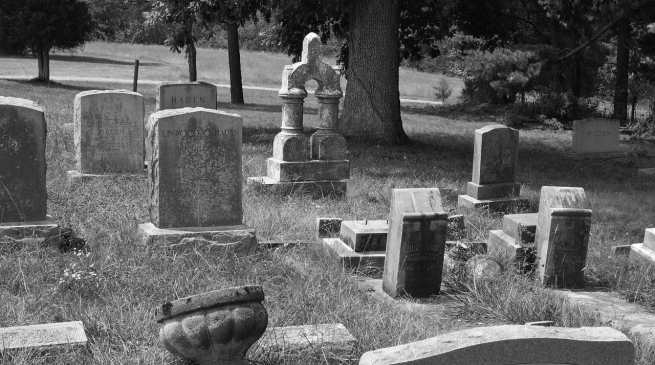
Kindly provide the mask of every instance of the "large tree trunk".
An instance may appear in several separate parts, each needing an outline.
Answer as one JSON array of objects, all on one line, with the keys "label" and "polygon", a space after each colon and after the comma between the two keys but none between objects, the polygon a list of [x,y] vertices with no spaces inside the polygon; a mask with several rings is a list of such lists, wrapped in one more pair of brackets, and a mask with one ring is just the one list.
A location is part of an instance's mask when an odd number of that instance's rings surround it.
[{"label": "large tree trunk", "polygon": [[187,55],[189,70],[189,81],[193,82],[197,81],[197,77],[196,54],[196,50],[193,38],[193,25],[189,25],[188,33],[186,37],[185,46]]},{"label": "large tree trunk", "polygon": [[38,75],[37,80],[41,81],[45,81],[44,68],[44,58],[43,54],[44,54],[42,49],[39,49],[36,53],[37,58],[38,62]]},{"label": "large tree trunk", "polygon": [[629,67],[629,59],[630,21],[627,17],[618,21],[617,30],[617,57],[616,82],[614,96],[614,105],[613,118],[620,120],[623,125],[627,120],[628,89]]},{"label": "large tree trunk", "polygon": [[228,55],[230,75],[230,83],[231,103],[236,104],[244,104],[240,58],[239,42],[238,35],[238,23],[233,22],[227,24]]},{"label": "large tree trunk", "polygon": [[350,7],[349,57],[347,74],[348,78],[343,112],[339,124],[339,132],[347,136],[367,136],[382,140],[389,144],[406,144],[410,140],[404,131],[400,114],[399,86],[399,45],[398,41],[399,17],[398,0],[352,0]]}]

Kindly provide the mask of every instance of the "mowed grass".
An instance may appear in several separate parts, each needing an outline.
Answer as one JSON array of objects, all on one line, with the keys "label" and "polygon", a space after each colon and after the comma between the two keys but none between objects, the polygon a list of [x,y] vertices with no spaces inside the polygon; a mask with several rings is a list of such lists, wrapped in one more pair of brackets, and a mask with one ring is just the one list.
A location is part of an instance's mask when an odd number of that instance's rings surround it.
[{"label": "mowed grass", "polygon": [[[451,118],[441,108],[403,108],[404,127],[414,144],[402,147],[386,147],[363,141],[348,141],[351,175],[346,199],[311,199],[302,195],[283,196],[262,194],[245,185],[246,177],[265,175],[265,162],[272,152],[272,136],[279,131],[281,108],[275,93],[245,90],[249,103],[241,107],[222,102],[218,108],[244,116],[243,176],[244,182],[244,222],[256,228],[259,239],[306,243],[292,248],[264,249],[249,258],[203,252],[172,253],[142,246],[137,239],[137,225],[148,221],[148,188],[146,179],[107,179],[67,187],[64,174],[74,168],[73,135],[62,126],[73,121],[73,97],[83,90],[122,88],[122,84],[70,83],[44,86],[28,82],[0,81],[0,95],[33,99],[45,108],[48,126],[47,157],[48,212],[63,227],[70,227],[89,242],[89,255],[62,254],[39,246],[38,242],[29,240],[0,245],[0,327],[77,320],[83,320],[89,340],[88,347],[50,352],[30,351],[0,354],[0,362],[10,364],[184,364],[160,346],[153,312],[158,305],[176,298],[231,286],[253,284],[264,286],[270,327],[340,322],[344,324],[358,340],[355,353],[340,359],[327,359],[318,351],[305,357],[276,359],[260,354],[255,346],[248,356],[265,364],[356,364],[362,352],[431,337],[458,328],[460,321],[521,323],[549,319],[562,326],[606,325],[593,315],[583,312],[557,294],[510,272],[494,280],[473,284],[464,277],[446,275],[447,292],[434,300],[460,303],[458,316],[410,312],[372,298],[357,284],[361,277],[341,270],[333,258],[327,255],[315,240],[316,217],[339,217],[345,219],[385,219],[389,211],[391,188],[432,187],[455,190],[443,198],[446,211],[455,213],[457,193],[462,194],[471,176],[474,130],[495,121],[492,116]],[[523,184],[523,194],[530,199],[529,211],[536,211],[541,185],[577,186],[585,188],[594,210],[587,272],[588,284],[608,288],[652,307],[655,302],[652,276],[610,255],[610,246],[641,242],[644,229],[655,224],[653,181],[636,179],[636,168],[655,165],[652,146],[638,143],[622,144],[630,154],[627,158],[604,160],[573,160],[568,154],[570,131],[522,130],[516,180]],[[477,212],[466,216],[468,241],[486,240],[489,229],[500,229],[502,215]],[[631,337],[638,345],[638,364],[653,364],[653,350],[647,342]],[[312,97],[305,105],[307,133],[317,126],[317,105]],[[140,88],[146,99],[146,115],[153,113],[155,101],[154,85]],[[228,100],[228,89],[219,89],[219,100]],[[66,269],[81,275],[77,279],[65,275]]]},{"label": "mowed grass", "polygon": [[[56,77],[107,78],[132,80],[134,75],[134,59],[140,59],[139,80],[174,81],[188,81],[188,63],[184,53],[171,52],[167,46],[127,44],[106,42],[89,42],[81,50],[73,52],[60,52],[51,56],[50,67],[51,76]],[[241,62],[243,85],[279,88],[281,83],[281,74],[284,66],[293,62],[287,54],[245,51],[241,50]],[[198,80],[222,84],[230,84],[227,50],[198,48],[197,53]],[[403,98],[435,100],[433,87],[437,85],[440,75],[429,74],[401,68],[399,90]],[[0,76],[6,75],[23,76],[37,74],[37,60],[32,56],[20,57],[0,56]],[[449,83],[453,89],[453,94],[446,101],[453,104],[459,95],[463,84],[459,79],[447,77]],[[331,65],[336,65],[335,56],[326,55],[324,61]],[[347,81],[341,78],[342,87],[345,92]],[[308,85],[309,89],[315,89],[314,85]]]}]

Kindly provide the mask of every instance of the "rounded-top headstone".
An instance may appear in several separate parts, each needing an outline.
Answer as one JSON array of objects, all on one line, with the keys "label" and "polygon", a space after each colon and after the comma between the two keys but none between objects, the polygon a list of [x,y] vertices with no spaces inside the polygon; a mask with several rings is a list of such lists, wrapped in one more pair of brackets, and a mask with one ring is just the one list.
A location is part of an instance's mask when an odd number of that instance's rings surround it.
[{"label": "rounded-top headstone", "polygon": [[31,100],[9,97],[0,97],[0,182],[2,186],[0,190],[0,222],[10,222],[41,221],[45,220],[47,200],[46,181],[46,166],[45,151],[47,131],[45,117],[43,109]]},{"label": "rounded-top headstone", "polygon": [[519,137],[519,132],[516,130],[503,125],[489,125],[475,131],[474,154],[472,181],[477,184],[492,184],[513,182],[514,180],[517,157]]}]

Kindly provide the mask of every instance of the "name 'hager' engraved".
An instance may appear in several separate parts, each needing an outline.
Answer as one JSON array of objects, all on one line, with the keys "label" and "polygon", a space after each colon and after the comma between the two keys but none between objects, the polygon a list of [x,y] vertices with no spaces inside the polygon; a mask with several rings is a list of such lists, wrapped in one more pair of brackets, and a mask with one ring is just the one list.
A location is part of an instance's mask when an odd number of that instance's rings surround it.
[{"label": "name 'hager' engraved", "polygon": [[601,131],[588,131],[587,133],[587,137],[606,137],[611,136],[611,135],[610,131],[607,131],[603,130]]},{"label": "name 'hager' engraved", "polygon": [[191,96],[183,97],[181,96],[177,97],[172,95],[171,99],[171,103],[174,104],[194,104],[203,103],[205,102],[204,97],[189,97]]},{"label": "name 'hager' engraved", "polygon": [[207,137],[216,136],[225,138],[238,136],[240,132],[239,130],[233,129],[222,130],[210,128],[200,129],[176,130],[161,130],[161,137],[167,138],[168,137]]}]

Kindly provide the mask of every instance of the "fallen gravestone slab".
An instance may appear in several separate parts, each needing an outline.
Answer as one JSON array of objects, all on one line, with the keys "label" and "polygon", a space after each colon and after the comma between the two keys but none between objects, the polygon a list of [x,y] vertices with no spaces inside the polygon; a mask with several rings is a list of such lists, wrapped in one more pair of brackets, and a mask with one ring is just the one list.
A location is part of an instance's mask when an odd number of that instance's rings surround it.
[{"label": "fallen gravestone slab", "polygon": [[35,325],[0,328],[0,351],[12,349],[49,347],[56,346],[73,346],[86,345],[87,340],[82,321],[74,321],[70,322],[52,323]]},{"label": "fallen gravestone slab", "polygon": [[455,332],[410,343],[366,352],[360,359],[359,365],[390,365],[394,364],[413,365],[434,365],[438,364],[461,365],[481,364],[488,365],[555,364],[596,365],[601,364],[624,365],[633,365],[635,356],[634,345],[623,333],[608,327],[595,327],[569,328],[514,325],[485,327]]},{"label": "fallen gravestone slab", "polygon": [[286,355],[299,354],[309,351],[330,354],[330,357],[337,356],[347,356],[353,353],[356,342],[356,340],[343,324],[338,323],[326,324],[281,327],[268,328],[256,346],[261,353],[269,353],[274,352],[282,356]]}]

